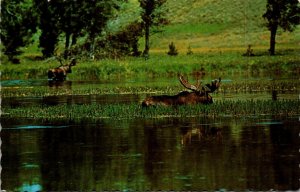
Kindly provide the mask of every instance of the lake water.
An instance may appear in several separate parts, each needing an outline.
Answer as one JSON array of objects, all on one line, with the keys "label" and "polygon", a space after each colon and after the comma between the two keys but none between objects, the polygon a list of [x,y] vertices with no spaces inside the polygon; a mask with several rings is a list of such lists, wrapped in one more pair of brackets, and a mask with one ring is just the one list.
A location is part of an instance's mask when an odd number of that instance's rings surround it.
[{"label": "lake water", "polygon": [[[300,188],[300,174],[299,167],[300,159],[299,150],[300,142],[299,136],[300,116],[287,117],[267,116],[244,118],[223,117],[217,118],[206,118],[202,117],[186,118],[137,119],[125,120],[106,119],[94,121],[89,120],[65,121],[49,121],[41,119],[35,119],[7,118],[3,116],[1,120],[2,159],[1,188],[10,191],[82,191],[121,190],[125,191],[166,190],[199,190],[233,190],[237,191],[254,190],[296,190]],[[115,103],[138,102],[146,95],[133,94],[113,95],[73,95],[38,97],[2,98],[2,106],[8,105],[14,107],[42,104],[46,105],[104,103]],[[231,93],[214,95],[214,99],[233,99],[237,97],[247,99],[272,99],[272,94],[268,92],[257,92],[253,93]],[[279,92],[278,99],[288,98],[293,99],[299,99],[298,93]],[[25,80],[25,86],[49,86],[45,83],[27,85]],[[20,86],[20,81],[18,85],[3,85],[7,87]]]},{"label": "lake water", "polygon": [[2,189],[18,191],[55,191],[74,190],[78,191],[105,190],[137,190],[141,191],[148,190],[245,190],[294,190],[299,189],[299,180],[300,176],[299,167],[299,130],[300,124],[299,117],[282,118],[268,117],[256,119],[235,119],[231,118],[209,119],[199,117],[186,119],[169,118],[165,119],[106,120],[91,122],[82,120],[81,122],[49,122],[41,120],[23,119],[2,119],[2,129],[1,133],[2,145]]}]

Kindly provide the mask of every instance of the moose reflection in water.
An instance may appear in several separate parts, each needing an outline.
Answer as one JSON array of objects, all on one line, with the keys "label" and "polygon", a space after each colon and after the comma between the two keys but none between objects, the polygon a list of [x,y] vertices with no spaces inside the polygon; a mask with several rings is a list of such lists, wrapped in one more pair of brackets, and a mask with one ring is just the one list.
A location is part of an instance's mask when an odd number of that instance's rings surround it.
[{"label": "moose reflection in water", "polygon": [[221,78],[212,81],[211,84],[207,84],[203,86],[201,84],[198,79],[196,86],[189,83],[187,79],[185,79],[182,75],[178,75],[180,83],[185,87],[193,92],[184,91],[179,93],[179,94],[172,96],[167,95],[153,96],[148,97],[142,102],[142,106],[144,107],[160,105],[165,106],[185,105],[188,104],[199,104],[197,103],[205,104],[209,104],[213,103],[212,97],[208,93],[212,93],[219,88],[221,82]]},{"label": "moose reflection in water", "polygon": [[222,142],[222,132],[220,128],[213,127],[209,128],[205,127],[197,127],[199,128],[194,128],[186,130],[187,129],[183,129],[181,130],[182,132],[181,145],[187,145],[192,143],[192,141],[199,141],[197,142],[203,141],[207,141],[212,140],[220,142]]},{"label": "moose reflection in water", "polygon": [[64,89],[68,90],[72,90],[72,83],[74,82],[70,81],[61,81],[53,80],[49,80],[48,83],[49,88],[58,89],[64,88]]},{"label": "moose reflection in water", "polygon": [[48,79],[54,81],[64,81],[66,78],[67,74],[72,72],[71,68],[76,65],[76,60],[74,57],[69,64],[63,65],[61,61],[62,60],[59,60],[61,64],[62,65],[56,68],[50,69],[48,71]]}]

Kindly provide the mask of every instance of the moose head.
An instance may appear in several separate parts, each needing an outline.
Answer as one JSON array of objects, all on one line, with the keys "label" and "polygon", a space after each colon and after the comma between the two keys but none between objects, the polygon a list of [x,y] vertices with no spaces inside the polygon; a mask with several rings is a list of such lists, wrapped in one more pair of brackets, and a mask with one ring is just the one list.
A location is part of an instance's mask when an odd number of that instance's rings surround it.
[{"label": "moose head", "polygon": [[195,104],[201,103],[202,104],[209,104],[213,103],[212,97],[208,93],[212,93],[219,88],[221,80],[221,78],[212,81],[211,84],[205,84],[203,87],[201,84],[198,80],[196,85],[190,84],[187,79],[186,79],[180,74],[179,73],[178,77],[181,84],[186,88],[192,91],[193,92],[184,91],[179,93],[179,94],[171,96],[167,95],[153,96],[148,97],[142,102],[142,106],[144,107],[161,105],[164,106],[174,106],[178,105]]},{"label": "moose head", "polygon": [[61,64],[62,65],[56,68],[50,69],[48,71],[48,78],[49,80],[60,81],[64,81],[66,78],[67,74],[72,72],[71,68],[76,65],[76,60],[74,57],[69,64],[63,65],[61,61],[62,60],[59,60]]}]

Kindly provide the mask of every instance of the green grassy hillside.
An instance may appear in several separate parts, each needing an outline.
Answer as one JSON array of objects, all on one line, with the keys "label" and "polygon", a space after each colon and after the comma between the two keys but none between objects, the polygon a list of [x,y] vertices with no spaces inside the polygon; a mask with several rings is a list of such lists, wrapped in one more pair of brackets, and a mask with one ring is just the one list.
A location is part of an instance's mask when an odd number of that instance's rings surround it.
[{"label": "green grassy hillside", "polygon": [[[266,0],[168,0],[166,6],[169,11],[166,17],[171,21],[170,25],[166,26],[163,33],[152,36],[151,43],[152,51],[160,52],[167,51],[169,43],[173,41],[180,52],[185,53],[189,45],[194,52],[222,51],[231,50],[245,50],[248,44],[252,44],[254,49],[264,50],[268,49],[269,43],[269,32],[264,25],[264,20],[262,16],[265,10],[266,4]],[[277,38],[277,48],[294,48],[300,45],[300,27],[292,33],[279,31]]]},{"label": "green grassy hillside", "polygon": [[[232,26],[245,25],[246,21],[248,26],[250,23],[253,27],[253,24],[257,26],[262,23],[262,19],[261,15],[263,14],[266,4],[266,0],[168,0],[166,6],[169,7],[170,12],[168,14],[168,18],[174,22],[172,23],[211,23],[226,24]],[[256,18],[257,22],[253,20]]]}]

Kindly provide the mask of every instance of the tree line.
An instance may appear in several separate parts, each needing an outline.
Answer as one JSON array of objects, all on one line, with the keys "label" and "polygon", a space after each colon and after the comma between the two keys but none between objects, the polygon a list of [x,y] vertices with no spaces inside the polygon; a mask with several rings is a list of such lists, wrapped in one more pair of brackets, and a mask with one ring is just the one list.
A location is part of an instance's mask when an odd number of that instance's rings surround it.
[{"label": "tree line", "polygon": [[[20,48],[25,47],[32,42],[32,36],[38,32],[39,36],[39,47],[44,58],[55,56],[60,36],[64,38],[64,50],[63,54],[65,58],[74,55],[83,54],[88,57],[101,57],[125,55],[143,56],[148,57],[150,46],[150,31],[155,27],[165,25],[169,22],[165,16],[166,11],[162,8],[167,0],[138,0],[140,11],[140,19],[131,22],[123,29],[116,33],[103,35],[107,24],[110,19],[116,18],[122,4],[128,3],[128,0],[3,0],[1,3],[1,41],[3,45],[3,53],[8,56],[9,60],[15,63],[19,62],[17,56],[21,53]],[[270,32],[270,55],[275,55],[275,41],[277,29],[280,27],[285,30],[292,31],[296,25],[300,23],[300,10],[298,0],[267,0],[266,11],[262,17],[265,18],[267,27]],[[145,37],[145,46],[143,51],[139,51],[139,47],[138,42],[141,37]],[[83,43],[78,43],[78,39],[84,39]]]},{"label": "tree line", "polygon": [[[20,48],[26,46],[32,42],[32,37],[39,29],[39,46],[44,58],[52,57],[57,49],[59,39],[62,35],[65,38],[64,53],[65,58],[73,54],[85,54],[91,57],[107,53],[126,54],[140,55],[141,53],[138,49],[138,39],[144,35],[146,44],[143,54],[148,56],[149,48],[150,27],[164,25],[166,21],[163,13],[160,9],[167,0],[138,0],[141,9],[140,17],[142,18],[132,22],[124,29],[115,34],[109,34],[102,38],[108,21],[115,18],[122,4],[127,2],[127,0],[91,0],[87,1],[81,0],[3,0],[1,4],[1,40],[4,46],[3,51],[8,57],[10,61],[18,62],[16,56],[20,54]],[[77,39],[84,38],[84,43],[78,46]],[[100,50],[103,53],[96,53]]]}]

